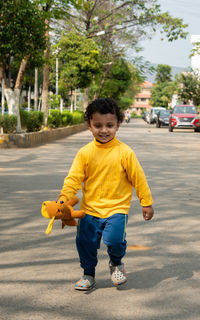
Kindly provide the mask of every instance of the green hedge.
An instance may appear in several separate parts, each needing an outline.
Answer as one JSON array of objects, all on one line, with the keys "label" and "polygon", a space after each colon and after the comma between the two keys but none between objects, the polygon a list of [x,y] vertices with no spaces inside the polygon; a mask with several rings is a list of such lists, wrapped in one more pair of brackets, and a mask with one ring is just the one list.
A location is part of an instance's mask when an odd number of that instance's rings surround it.
[{"label": "green hedge", "polygon": [[63,111],[62,113],[58,110],[51,110],[51,112],[49,116],[48,117],[48,127],[53,128],[63,127],[65,126],[78,124],[83,122],[84,120],[84,116],[83,112],[79,111],[75,111],[71,113],[70,111]]},{"label": "green hedge", "polygon": [[61,114],[59,110],[51,110],[51,112],[49,116],[48,117],[48,121],[47,123],[48,127],[53,128],[57,128],[61,126],[62,126],[62,118]]},{"label": "green hedge", "polygon": [[[75,111],[71,113],[70,111],[63,111],[61,114],[59,110],[51,110],[51,112],[49,116],[48,117],[48,127],[52,128],[65,127],[65,126],[78,124],[84,122],[84,115],[82,111]],[[41,128],[43,124],[44,117],[43,112],[37,111],[31,111],[29,112],[24,110],[20,110],[21,125],[23,129],[27,131],[28,132],[32,132],[39,131]],[[4,128],[3,129],[4,133],[12,133],[16,131],[17,123],[17,117],[14,115],[10,115],[6,114],[5,116],[0,115],[0,126]]]},{"label": "green hedge", "polygon": [[81,111],[74,111],[72,114],[72,123],[73,125],[82,123],[84,120],[84,113]]},{"label": "green hedge", "polygon": [[3,127],[3,132],[6,133],[12,133],[16,131],[17,123],[17,117],[14,115],[4,114],[6,115],[0,115],[0,127]]},{"label": "green hedge", "polygon": [[40,130],[43,124],[44,119],[44,115],[43,112],[37,111],[29,111],[31,112],[26,112],[28,113],[27,120],[26,124],[27,132],[35,132]]},{"label": "green hedge", "polygon": [[67,126],[71,124],[72,124],[73,115],[72,114],[70,111],[64,111],[61,113],[62,119],[62,126]]}]

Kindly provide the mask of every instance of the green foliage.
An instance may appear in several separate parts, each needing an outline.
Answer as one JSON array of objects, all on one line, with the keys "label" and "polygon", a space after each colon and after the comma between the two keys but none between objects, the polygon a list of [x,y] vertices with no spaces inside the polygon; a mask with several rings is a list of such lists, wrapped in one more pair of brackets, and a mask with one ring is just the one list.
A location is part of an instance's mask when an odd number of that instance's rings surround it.
[{"label": "green foliage", "polygon": [[0,127],[4,128],[3,129],[3,132],[6,133],[12,133],[16,131],[17,123],[17,117],[14,115],[4,114],[6,115],[0,115]]},{"label": "green foliage", "polygon": [[178,96],[180,100],[181,100],[183,104],[190,104],[191,102],[196,106],[200,104],[200,81],[198,73],[196,73],[193,71],[191,72],[185,73],[181,73],[177,78]]},{"label": "green foliage", "polygon": [[71,112],[69,111],[64,111],[61,113],[62,119],[62,126],[67,126],[71,124],[72,123],[72,119],[73,117]]},{"label": "green foliage", "polygon": [[171,72],[172,70],[171,66],[164,64],[159,64],[156,69],[156,78],[155,76],[156,83],[160,83],[172,81],[172,76]]},{"label": "green foliage", "polygon": [[83,123],[84,119],[84,113],[80,111],[74,111],[72,114],[72,123],[73,125]]},{"label": "green foliage", "polygon": [[50,105],[49,103],[51,109],[55,109],[59,108],[60,102],[61,95],[60,97],[60,95],[52,94],[50,95],[49,96],[49,101]]},{"label": "green foliage", "polygon": [[174,18],[167,12],[162,13],[160,12],[155,19],[155,23],[157,22],[162,28],[161,33],[165,33],[169,41],[177,40],[179,37],[185,39],[187,35],[187,34],[188,33],[183,30],[188,27],[188,25],[183,23],[183,20],[179,18]]},{"label": "green foliage", "polygon": [[154,107],[163,107],[168,108],[169,105],[172,99],[172,97],[175,91],[176,91],[176,87],[175,83],[171,81],[172,82],[167,82],[155,84],[152,90],[151,91],[151,95],[150,104]]},{"label": "green foliage", "polygon": [[28,113],[26,125],[27,129],[28,132],[32,132],[39,131],[41,128],[43,123],[44,117],[43,112],[37,111],[29,111],[31,112],[26,112]]},{"label": "green foliage", "polygon": [[124,110],[128,109],[133,103],[133,99],[125,97],[122,97],[118,103],[121,109],[122,108]]},{"label": "green foliage", "polygon": [[0,32],[0,62],[8,56],[12,56],[20,60],[25,56],[34,56],[38,52],[45,48],[45,24],[42,17],[42,12],[33,2],[25,0],[7,0],[5,1],[1,0],[0,5],[1,5],[0,24],[1,25]]},{"label": "green foliage", "polygon": [[27,125],[28,115],[29,117],[29,112],[26,111],[22,109],[20,109],[20,114],[21,124],[22,128],[26,129]]},{"label": "green foliage", "polygon": [[140,118],[141,116],[134,112],[131,113],[131,118]]},{"label": "green foliage", "polygon": [[51,128],[55,128],[78,124],[83,122],[84,120],[84,116],[83,112],[79,111],[73,111],[72,113],[69,111],[63,111],[62,113],[58,110],[51,110],[51,112],[49,116],[48,117],[48,126]]},{"label": "green foliage", "polygon": [[48,127],[53,128],[57,128],[61,126],[62,124],[62,119],[61,112],[58,110],[51,110],[50,115],[48,117],[48,123],[47,121]]},{"label": "green foliage", "polygon": [[151,91],[151,95],[150,104],[155,107],[163,107],[168,108],[169,105],[172,99],[173,94],[176,90],[176,84],[170,79],[172,78],[171,71],[171,67],[168,65],[160,64],[159,66],[158,64],[156,71],[157,71],[156,76],[155,78],[156,82]]},{"label": "green foliage", "polygon": [[120,98],[130,85],[132,76],[127,63],[124,59],[119,59],[117,60],[116,60],[111,69],[106,79],[103,87],[100,93],[101,96],[105,96],[108,97],[113,98],[119,102]]},{"label": "green foliage", "polygon": [[[100,69],[100,65],[99,52],[98,48],[94,41],[85,37],[74,32],[70,32],[66,35],[62,35],[60,40],[55,47],[59,49],[59,92],[63,90],[73,90],[77,88],[86,88],[90,84],[92,80],[94,75],[98,73]],[[53,65],[51,66],[55,66],[55,59]],[[55,82],[55,78],[51,80]]]}]

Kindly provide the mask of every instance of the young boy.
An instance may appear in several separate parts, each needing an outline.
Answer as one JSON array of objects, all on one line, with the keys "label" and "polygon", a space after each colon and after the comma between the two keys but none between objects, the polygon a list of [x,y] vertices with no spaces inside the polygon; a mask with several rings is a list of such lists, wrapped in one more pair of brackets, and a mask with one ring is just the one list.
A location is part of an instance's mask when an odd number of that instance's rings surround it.
[{"label": "young boy", "polygon": [[116,137],[116,133],[123,119],[123,115],[115,101],[109,98],[100,98],[88,105],[85,114],[85,119],[88,123],[89,128],[95,139],[83,147],[79,150],[74,160],[68,175],[65,179],[63,187],[58,200],[65,201],[76,194],[78,190],[82,188],[83,195],[81,203],[81,208],[86,214],[84,218],[80,220],[77,229],[76,244],[80,259],[80,264],[83,269],[84,273],[80,280],[75,284],[75,289],[80,290],[90,290],[95,284],[95,268],[97,264],[97,251],[100,247],[101,237],[107,247],[107,251],[110,259],[109,264],[112,281],[114,285],[119,285],[125,283],[127,279],[126,274],[122,260],[126,252],[126,227],[132,194],[134,186],[142,208],[143,216],[145,220],[149,220],[153,217],[152,198],[144,173],[132,149],[128,146],[120,141]]}]

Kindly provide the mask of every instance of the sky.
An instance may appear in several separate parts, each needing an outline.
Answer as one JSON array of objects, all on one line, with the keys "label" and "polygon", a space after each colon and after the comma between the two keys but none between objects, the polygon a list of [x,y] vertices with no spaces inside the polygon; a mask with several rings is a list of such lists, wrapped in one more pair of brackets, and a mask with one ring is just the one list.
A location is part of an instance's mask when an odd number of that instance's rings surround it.
[{"label": "sky", "polygon": [[182,18],[184,23],[189,24],[186,30],[188,34],[187,38],[185,39],[176,40],[172,42],[168,42],[165,38],[164,42],[160,40],[162,34],[158,33],[150,40],[143,41],[141,44],[144,49],[141,54],[144,58],[154,64],[167,64],[171,66],[179,67],[183,68],[187,68],[191,66],[191,59],[189,56],[191,52],[192,47],[191,42],[191,35],[200,35],[200,0],[158,0],[158,2],[161,6],[162,11],[167,11],[174,17]]}]

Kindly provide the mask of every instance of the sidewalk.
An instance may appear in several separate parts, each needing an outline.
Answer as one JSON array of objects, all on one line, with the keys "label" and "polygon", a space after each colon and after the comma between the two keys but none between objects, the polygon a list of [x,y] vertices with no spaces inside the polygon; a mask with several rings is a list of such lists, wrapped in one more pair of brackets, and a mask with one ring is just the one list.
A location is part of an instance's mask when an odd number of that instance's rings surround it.
[{"label": "sidewalk", "polygon": [[99,252],[99,262],[96,276],[97,288],[89,292],[78,292],[74,290],[74,284],[80,277],[81,271],[75,246],[75,228],[69,227],[62,230],[59,221],[55,222],[51,234],[47,237],[45,230],[49,221],[42,217],[40,212],[42,201],[56,199],[72,161],[79,148],[89,142],[93,138],[88,130],[52,143],[31,149],[0,149],[0,229],[1,250],[0,257],[0,272],[1,293],[0,320],[139,320],[200,320],[200,263],[199,259],[200,241],[199,192],[200,173],[199,169],[200,149],[200,134],[187,131],[168,132],[167,128],[155,128],[138,119],[124,125],[119,129],[118,138],[130,145],[134,150],[144,169],[154,197],[155,218],[147,223],[143,220],[139,203],[134,194],[127,230],[128,251],[124,261],[128,275],[128,283],[118,289],[112,286],[110,279],[106,249],[103,244]]}]

